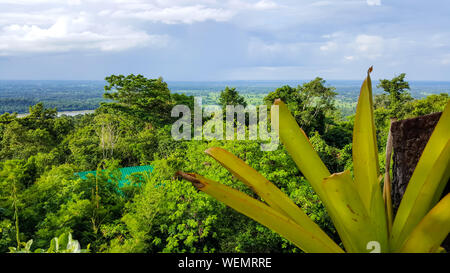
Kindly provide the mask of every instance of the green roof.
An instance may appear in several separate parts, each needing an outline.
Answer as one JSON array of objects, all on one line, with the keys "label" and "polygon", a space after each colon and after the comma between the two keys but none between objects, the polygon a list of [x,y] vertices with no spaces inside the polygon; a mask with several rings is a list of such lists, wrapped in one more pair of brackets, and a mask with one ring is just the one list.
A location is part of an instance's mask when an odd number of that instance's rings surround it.
[{"label": "green roof", "polygon": [[[127,184],[129,184],[128,176],[133,174],[146,173],[151,173],[153,170],[153,166],[149,165],[145,165],[147,166],[138,166],[121,168],[117,169],[119,170],[121,174],[121,178],[119,181],[119,187],[121,187]],[[95,171],[87,171],[83,172],[79,172],[74,174],[77,175],[82,179],[87,179],[87,175],[89,174],[93,174],[95,176],[97,172]]]}]

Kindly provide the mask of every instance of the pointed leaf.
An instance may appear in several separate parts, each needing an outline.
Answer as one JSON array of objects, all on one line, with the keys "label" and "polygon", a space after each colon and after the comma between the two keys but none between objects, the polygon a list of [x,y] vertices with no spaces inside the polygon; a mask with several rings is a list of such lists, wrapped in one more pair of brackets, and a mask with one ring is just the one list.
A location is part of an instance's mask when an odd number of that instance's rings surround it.
[{"label": "pointed leaf", "polygon": [[412,253],[433,253],[439,251],[440,245],[449,233],[450,231],[450,194],[447,194],[423,219],[412,232],[401,249],[401,252]]},{"label": "pointed leaf", "polygon": [[191,182],[197,189],[206,193],[241,213],[251,218],[278,233],[293,243],[306,252],[321,253],[330,253],[343,252],[341,248],[335,247],[331,248],[319,238],[309,232],[284,215],[273,209],[261,202],[241,192],[214,181],[195,174],[189,174],[178,172],[178,175]]},{"label": "pointed leaf", "polygon": [[351,234],[345,230],[343,222],[334,207],[333,200],[328,199],[323,189],[322,181],[326,178],[330,176],[330,173],[309,141],[305,133],[299,126],[285,103],[278,99],[273,103],[279,106],[279,125],[274,127],[279,129],[279,135],[283,144],[291,157],[294,161],[299,169],[310,184],[323,203],[333,222],[345,247],[346,251],[351,252],[356,252],[357,250],[352,247],[351,239]]},{"label": "pointed leaf", "polygon": [[347,231],[351,236],[349,251],[354,252],[368,252],[367,247],[368,243],[373,241],[378,242],[381,248],[381,252],[385,252],[389,251],[387,237],[381,237],[374,231],[375,225],[369,216],[353,182],[349,170],[342,173],[335,174],[323,180],[323,186],[328,198],[333,200],[333,204],[335,209],[339,215],[341,220]]},{"label": "pointed leaf", "polygon": [[32,246],[33,240],[31,239],[26,243],[25,248],[25,249],[29,251],[31,248],[31,244]]},{"label": "pointed leaf", "polygon": [[330,176],[331,174],[314,149],[303,130],[299,127],[296,121],[290,112],[286,104],[279,99],[275,100],[274,104],[279,106],[279,126],[278,124],[279,135],[283,144],[294,161],[302,173],[322,200],[323,193],[322,184],[323,179]]},{"label": "pointed leaf", "polygon": [[379,174],[378,151],[376,139],[376,133],[373,110],[372,85],[370,75],[372,71],[372,66],[369,70],[366,78],[362,85],[357,107],[354,125],[353,136],[353,146],[352,150],[353,160],[353,170],[355,185],[364,204],[369,216],[372,220],[377,237],[381,240],[387,240],[388,234],[388,219],[386,215],[386,210],[381,189],[378,178]]},{"label": "pointed leaf", "polygon": [[371,209],[372,192],[375,188],[374,185],[378,185],[379,168],[378,159],[378,153],[376,141],[375,127],[373,113],[372,90],[370,72],[373,70],[369,69],[368,75],[361,88],[356,111],[353,134],[353,146],[352,150],[353,156],[354,175],[356,186],[363,202],[367,210]]},{"label": "pointed leaf", "polygon": [[330,245],[330,247],[338,247],[335,242],[328,237],[325,232],[321,230],[319,226],[315,223],[284,193],[280,190],[272,183],[254,169],[247,165],[244,161],[225,150],[217,147],[214,147],[204,151],[216,160],[234,175],[248,186],[264,200],[272,208],[290,218],[309,232],[323,241]]}]

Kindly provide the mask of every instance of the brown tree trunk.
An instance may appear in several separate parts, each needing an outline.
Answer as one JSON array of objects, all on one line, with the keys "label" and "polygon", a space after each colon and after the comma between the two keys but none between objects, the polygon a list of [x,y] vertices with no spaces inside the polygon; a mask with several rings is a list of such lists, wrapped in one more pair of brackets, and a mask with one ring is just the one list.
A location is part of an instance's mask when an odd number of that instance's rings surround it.
[{"label": "brown tree trunk", "polygon": [[[392,197],[393,211],[395,215],[412,174],[426,145],[442,113],[435,113],[432,114],[410,119],[399,121],[392,123],[391,131],[393,139],[393,168]],[[450,251],[450,236],[447,236],[447,238],[444,242],[443,246],[448,251]],[[450,183],[447,184],[442,196],[445,196],[450,191]]]}]

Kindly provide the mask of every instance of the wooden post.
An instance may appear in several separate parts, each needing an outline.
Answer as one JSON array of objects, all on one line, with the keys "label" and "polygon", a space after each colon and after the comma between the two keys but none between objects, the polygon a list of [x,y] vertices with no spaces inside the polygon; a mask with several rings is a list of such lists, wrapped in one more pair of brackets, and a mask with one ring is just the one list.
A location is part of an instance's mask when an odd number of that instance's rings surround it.
[{"label": "wooden post", "polygon": [[[419,117],[395,122],[392,123],[391,131],[393,139],[393,171],[392,191],[391,195],[394,214],[396,213],[406,188],[415,168],[424,149],[442,113],[435,113]],[[444,242],[443,247],[450,251],[450,235]],[[448,183],[443,193],[443,197],[450,191],[450,183]]]}]

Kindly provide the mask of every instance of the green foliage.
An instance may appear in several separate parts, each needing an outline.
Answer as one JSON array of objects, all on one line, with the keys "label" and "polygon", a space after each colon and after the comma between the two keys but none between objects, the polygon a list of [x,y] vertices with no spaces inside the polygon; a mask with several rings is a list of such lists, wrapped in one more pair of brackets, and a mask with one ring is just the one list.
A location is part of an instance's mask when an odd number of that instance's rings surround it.
[{"label": "green foliage", "polygon": [[5,215],[3,214],[4,209],[0,207],[0,215],[3,220],[0,221],[0,251],[2,252],[6,251],[9,247],[13,245],[18,245],[15,241],[15,230],[13,222],[12,221],[8,219],[4,219]]},{"label": "green foliage", "polygon": [[323,139],[325,140],[328,145],[341,149],[345,146],[352,142],[352,133],[353,127],[351,123],[347,122],[342,122],[329,128],[323,135]]},{"label": "green foliage", "polygon": [[[282,146],[274,152],[261,152],[259,141],[176,141],[172,139],[170,110],[176,103],[194,108],[194,97],[183,94],[171,93],[163,79],[148,79],[140,75],[118,76],[107,77],[106,100],[94,113],[74,117],[66,116],[56,117],[56,110],[39,103],[29,108],[30,115],[23,117],[7,113],[0,116],[0,252],[7,252],[11,246],[23,252],[32,239],[27,251],[35,248],[48,250],[50,241],[55,246],[55,239],[70,233],[93,252],[299,252],[295,246],[269,229],[229,208],[205,194],[198,194],[190,184],[172,179],[176,170],[195,171],[251,195],[251,191],[203,152],[207,147],[218,146],[229,150],[272,181],[314,220],[330,237],[339,242],[337,233],[322,203]],[[318,78],[297,87],[284,86],[267,95],[264,102],[271,105],[277,97],[285,99],[297,122],[306,128],[312,143],[329,169],[335,171],[353,168],[351,138],[353,127],[353,117],[344,122],[336,108],[354,110],[352,102],[336,101],[334,88],[326,86],[324,80]],[[235,88],[226,87],[222,93],[203,91],[204,104],[216,104],[220,101],[225,105],[261,104],[264,94],[248,92],[239,95]],[[407,117],[441,111],[448,100],[448,93],[402,103],[399,113]],[[375,98],[375,120],[380,153],[384,148],[391,110],[390,96],[386,94]],[[118,167],[154,165],[154,172],[144,180],[130,177],[131,185],[118,189]],[[97,175],[81,181],[74,172],[98,170]]]},{"label": "green foliage", "polygon": [[408,91],[406,90],[410,90],[409,83],[404,80],[406,73],[401,73],[400,75],[395,77],[390,80],[386,79],[381,79],[379,85],[377,85],[378,88],[382,88],[388,95],[388,100],[385,96],[381,99],[378,99],[378,104],[384,105],[386,109],[390,110],[390,117],[402,118],[405,114],[403,110],[404,108],[404,104],[413,100],[413,99]]},{"label": "green foliage", "polygon": [[76,130],[69,138],[68,136],[67,146],[70,152],[70,161],[74,163],[81,170],[89,170],[96,169],[97,165],[102,159],[102,152],[100,146],[100,141],[93,124],[91,124]]},{"label": "green foliage", "polygon": [[2,148],[0,154],[0,158],[5,159],[10,159],[15,158],[22,159],[26,159],[30,156],[39,152],[49,152],[54,142],[50,134],[47,130],[39,128],[35,129],[29,129],[17,121],[13,121],[6,126],[4,130],[1,144]]},{"label": "green foliage", "polygon": [[193,112],[194,106],[194,98],[193,96],[189,96],[185,94],[172,93],[171,96],[174,102],[174,105],[184,105],[188,106]]},{"label": "green foliage", "polygon": [[219,101],[218,101],[220,106],[225,109],[227,105],[233,105],[233,106],[237,105],[241,105],[245,107],[247,106],[247,104],[244,97],[241,96],[236,89],[237,88],[229,88],[228,85],[225,89],[220,92]]},{"label": "green foliage", "polygon": [[345,169],[339,157],[339,149],[335,147],[328,145],[320,136],[318,132],[315,132],[313,136],[309,139],[312,145],[317,152],[324,163],[330,171],[334,173],[341,172]]},{"label": "green foliage", "polygon": [[444,109],[450,98],[448,93],[441,93],[443,94],[435,95],[431,95],[426,97],[422,99],[416,100],[412,102],[412,110],[409,116],[414,116],[412,117],[420,116],[437,112],[442,112]]},{"label": "green foliage", "polygon": [[154,126],[158,126],[166,123],[170,121],[170,112],[173,106],[173,102],[167,85],[162,78],[154,79],[148,79],[141,75],[134,75],[132,74],[127,76],[119,75],[112,75],[104,79],[109,83],[105,88],[106,93],[104,95],[105,98],[114,100],[115,102],[109,105],[114,108],[132,115],[136,116],[146,122],[148,122]]},{"label": "green foliage", "polygon": [[409,92],[410,87],[408,82],[404,80],[406,74],[403,73],[390,80],[384,79],[380,81],[379,87],[383,88],[386,94],[381,94],[374,97],[374,116],[377,138],[378,147],[380,151],[383,151],[387,140],[390,123],[390,119],[393,118],[398,120],[416,117],[437,112],[443,111],[449,99],[449,95],[446,92],[438,95],[431,95],[421,99],[414,100]]},{"label": "green foliage", "polygon": [[[324,150],[328,155],[327,146],[317,133],[309,140],[284,102],[278,99],[273,103],[279,107],[279,117],[276,121],[280,138],[295,163],[321,199],[335,226],[346,252],[355,253],[366,253],[371,250],[371,245],[375,245],[375,252],[423,252],[436,253],[450,230],[450,193],[439,200],[450,176],[449,168],[450,158],[450,141],[448,137],[450,130],[450,102],[446,107],[427,144],[408,185],[395,219],[392,214],[392,209],[389,170],[389,164],[386,163],[383,194],[380,187],[381,178],[373,108],[372,87],[370,74],[374,68],[370,67],[362,86],[354,122],[352,147],[353,165],[353,177],[349,170],[342,172],[331,174],[320,155]],[[233,153],[219,147],[211,147],[204,151],[246,185],[254,194],[249,194],[222,183],[203,176],[192,172],[177,171],[176,175],[191,183],[196,190],[205,193],[240,213],[260,223],[281,235],[306,252],[335,253],[344,252],[305,212],[297,207],[288,196],[255,169]]]},{"label": "green foliage", "polygon": [[245,190],[244,185],[204,154],[197,157],[186,157],[187,154],[199,153],[208,147],[219,145],[233,150],[258,170],[267,175],[281,187],[295,196],[297,204],[308,209],[308,213],[331,234],[335,233],[327,214],[311,189],[302,179],[301,174],[294,168],[294,164],[289,158],[284,149],[269,153],[261,152],[259,143],[242,141],[228,142],[214,141],[208,144],[199,142],[187,142],[185,151],[179,150],[162,160],[154,161],[154,172],[140,194],[136,196],[133,203],[128,206],[128,211],[122,218],[125,227],[118,230],[116,234],[116,239],[112,240],[110,251],[115,252],[285,252],[297,251],[292,244],[261,225],[235,212],[229,208],[206,195],[198,195],[189,183],[172,179],[174,172],[180,168],[191,170],[200,168],[202,173],[216,178],[231,186],[241,190]]},{"label": "green foliage", "polygon": [[56,118],[56,109],[52,109],[44,108],[44,104],[40,103],[30,107],[30,114],[22,118],[18,118],[14,115],[5,114],[0,117],[0,131],[2,135],[0,138],[0,160],[11,159],[26,159],[38,153],[48,153],[59,144],[68,133],[72,131],[73,127],[73,121],[67,117]]},{"label": "green foliage", "polygon": [[280,99],[286,103],[293,114],[297,122],[304,130],[308,135],[316,131],[323,135],[326,129],[326,125],[334,115],[335,108],[334,103],[334,99],[337,93],[334,92],[335,88],[325,86],[325,80],[319,77],[318,77],[313,80],[295,88],[288,86],[281,87],[270,93],[264,98],[264,102],[269,105],[272,105],[275,99]]}]

